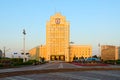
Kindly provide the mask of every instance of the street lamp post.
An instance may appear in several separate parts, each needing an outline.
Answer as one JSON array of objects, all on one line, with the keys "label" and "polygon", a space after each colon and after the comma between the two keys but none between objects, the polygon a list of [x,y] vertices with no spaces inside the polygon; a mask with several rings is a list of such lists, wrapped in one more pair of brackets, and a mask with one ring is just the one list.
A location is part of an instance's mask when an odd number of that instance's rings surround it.
[{"label": "street lamp post", "polygon": [[75,43],[71,41],[70,43],[69,41],[69,48],[68,46],[69,56],[69,61],[71,61],[71,56],[70,52],[71,54],[70,49],[70,44],[74,44]]},{"label": "street lamp post", "polygon": [[24,28],[23,30],[23,62],[25,62],[26,61],[25,56],[25,37],[26,33]]}]

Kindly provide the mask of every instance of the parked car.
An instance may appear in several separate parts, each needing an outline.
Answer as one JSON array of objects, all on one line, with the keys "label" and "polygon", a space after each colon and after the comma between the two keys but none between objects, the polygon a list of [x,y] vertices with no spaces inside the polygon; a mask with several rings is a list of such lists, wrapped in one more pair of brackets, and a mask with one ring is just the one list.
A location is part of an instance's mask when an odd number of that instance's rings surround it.
[{"label": "parked car", "polygon": [[86,61],[84,62],[93,63],[91,62],[97,63],[101,62],[101,60],[97,58],[88,58],[84,60]]}]

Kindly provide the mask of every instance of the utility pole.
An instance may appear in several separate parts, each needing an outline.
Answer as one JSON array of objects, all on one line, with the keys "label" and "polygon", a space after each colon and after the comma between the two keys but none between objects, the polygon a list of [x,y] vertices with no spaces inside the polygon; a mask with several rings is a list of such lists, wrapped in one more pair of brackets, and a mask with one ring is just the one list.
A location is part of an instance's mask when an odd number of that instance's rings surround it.
[{"label": "utility pole", "polygon": [[3,56],[5,59],[5,51],[6,47],[3,47]]},{"label": "utility pole", "polygon": [[10,50],[10,48],[8,49],[5,48],[7,47],[3,47],[3,52],[2,57],[5,58],[6,56],[6,52]]},{"label": "utility pole", "polygon": [[99,49],[99,53],[98,53],[101,58],[101,44],[99,43],[98,45]]},{"label": "utility pole", "polygon": [[25,57],[26,59],[25,54],[25,37],[26,33],[24,28],[23,30],[23,61],[24,63],[26,61]]}]

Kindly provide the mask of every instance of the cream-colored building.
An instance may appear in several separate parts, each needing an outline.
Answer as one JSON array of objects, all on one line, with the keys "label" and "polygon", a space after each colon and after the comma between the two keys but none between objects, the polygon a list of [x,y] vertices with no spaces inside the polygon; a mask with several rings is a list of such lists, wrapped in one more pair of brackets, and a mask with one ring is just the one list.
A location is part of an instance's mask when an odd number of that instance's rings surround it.
[{"label": "cream-colored building", "polygon": [[92,57],[91,54],[92,56],[91,52],[92,54],[92,49],[90,45],[70,45],[70,61],[73,61],[73,57],[75,57],[79,59],[82,57],[86,58],[91,57]]},{"label": "cream-colored building", "polygon": [[111,45],[102,45],[101,48],[101,58],[103,61],[108,60],[116,60],[120,59],[120,47],[115,46]]},{"label": "cream-colored building", "polygon": [[72,61],[74,56],[79,57],[84,57],[86,58],[91,57],[92,53],[92,49],[91,46],[87,45],[85,46],[84,44],[83,46],[77,45],[70,45],[70,39],[69,41],[70,37],[69,38],[70,34],[70,24],[66,19],[66,17],[61,15],[60,13],[56,13],[55,15],[50,17],[50,19],[47,23],[46,26],[46,45],[42,45],[32,49],[29,51],[31,58],[31,59],[35,59],[39,60],[40,57],[44,57],[47,61],[53,60],[51,61],[56,60],[68,61],[66,62]]}]

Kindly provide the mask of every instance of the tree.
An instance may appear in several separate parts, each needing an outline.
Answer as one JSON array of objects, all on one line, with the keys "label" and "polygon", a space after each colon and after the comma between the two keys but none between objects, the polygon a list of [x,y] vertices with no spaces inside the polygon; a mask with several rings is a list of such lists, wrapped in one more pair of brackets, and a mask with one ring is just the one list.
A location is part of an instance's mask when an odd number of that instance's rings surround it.
[{"label": "tree", "polygon": [[74,55],[73,60],[76,60],[77,57],[75,56]]},{"label": "tree", "polygon": [[92,58],[98,58],[97,55],[93,55]]},{"label": "tree", "polygon": [[81,58],[80,56],[80,59],[84,59],[83,55]]},{"label": "tree", "polygon": [[40,61],[41,63],[45,62],[45,58],[44,57],[40,57]]}]

